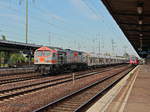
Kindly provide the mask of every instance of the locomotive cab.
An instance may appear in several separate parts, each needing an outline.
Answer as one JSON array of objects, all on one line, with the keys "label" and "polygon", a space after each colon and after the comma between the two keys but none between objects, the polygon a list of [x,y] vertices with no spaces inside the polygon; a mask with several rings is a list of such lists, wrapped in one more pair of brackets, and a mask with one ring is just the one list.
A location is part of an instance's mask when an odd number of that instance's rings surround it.
[{"label": "locomotive cab", "polygon": [[131,56],[130,59],[130,64],[135,65],[139,64],[139,61],[137,57],[133,56]]},{"label": "locomotive cab", "polygon": [[56,51],[48,48],[47,47],[43,47],[41,48],[40,48],[35,51],[34,58],[34,64],[56,64],[57,56],[56,55]]}]

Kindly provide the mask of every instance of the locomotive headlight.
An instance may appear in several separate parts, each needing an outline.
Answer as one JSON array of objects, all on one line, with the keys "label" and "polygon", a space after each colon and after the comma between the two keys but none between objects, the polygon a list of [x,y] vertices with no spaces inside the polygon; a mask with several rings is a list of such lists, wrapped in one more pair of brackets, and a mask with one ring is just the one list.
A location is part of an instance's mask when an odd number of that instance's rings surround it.
[{"label": "locomotive headlight", "polygon": [[38,62],[37,58],[36,60],[35,58],[34,62]]}]

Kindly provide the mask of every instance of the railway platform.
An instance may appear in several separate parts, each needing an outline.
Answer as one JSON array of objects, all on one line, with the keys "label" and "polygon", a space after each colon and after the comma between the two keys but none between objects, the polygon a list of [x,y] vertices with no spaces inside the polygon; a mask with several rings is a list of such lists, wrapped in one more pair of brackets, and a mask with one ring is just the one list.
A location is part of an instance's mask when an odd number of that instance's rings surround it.
[{"label": "railway platform", "polygon": [[90,108],[86,111],[89,112],[127,112],[150,112],[150,64],[146,64],[144,65],[140,65],[138,66],[122,80],[121,80],[119,84],[118,84],[114,87],[105,95],[99,100]]}]

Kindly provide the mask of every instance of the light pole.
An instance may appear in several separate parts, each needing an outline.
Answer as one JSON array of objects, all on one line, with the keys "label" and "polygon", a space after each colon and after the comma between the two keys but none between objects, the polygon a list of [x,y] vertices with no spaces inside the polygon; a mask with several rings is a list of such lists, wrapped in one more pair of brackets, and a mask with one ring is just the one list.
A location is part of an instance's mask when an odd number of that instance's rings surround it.
[{"label": "light pole", "polygon": [[[0,30],[0,34],[1,32],[3,30]],[[1,38],[1,34],[0,36]]]},{"label": "light pole", "polygon": [[51,32],[49,32],[49,46],[51,46]]},{"label": "light pole", "polygon": [[100,33],[97,34],[98,38],[97,36],[98,40],[98,55],[100,58],[101,50],[101,40]]},{"label": "light pole", "polygon": [[[27,45],[28,41],[28,27],[29,29],[28,24],[29,15],[28,17],[29,9],[29,1],[27,0],[25,0],[25,6],[26,10],[25,8],[26,13],[25,22],[25,41]],[[21,5],[21,4],[23,0],[20,0],[19,4]]]},{"label": "light pole", "polygon": [[28,42],[28,0],[26,0],[26,45]]},{"label": "light pole", "polygon": [[112,40],[112,51],[115,56],[115,43],[113,39]]}]

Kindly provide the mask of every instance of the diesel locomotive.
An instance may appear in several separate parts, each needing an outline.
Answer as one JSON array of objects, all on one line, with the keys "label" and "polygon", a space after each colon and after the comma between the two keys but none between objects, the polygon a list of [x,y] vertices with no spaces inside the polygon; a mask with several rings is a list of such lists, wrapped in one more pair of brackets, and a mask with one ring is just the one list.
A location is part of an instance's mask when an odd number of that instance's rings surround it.
[{"label": "diesel locomotive", "polygon": [[74,50],[58,48],[48,47],[44,46],[38,49],[34,52],[34,63],[36,66],[36,70],[42,73],[58,72],[70,70],[85,69],[89,67],[94,67],[102,65],[114,64],[125,63],[126,61],[126,60],[122,58],[118,59],[114,58],[104,58],[96,56],[94,56],[88,53]]}]

